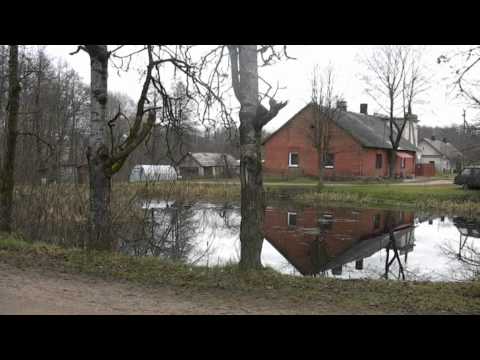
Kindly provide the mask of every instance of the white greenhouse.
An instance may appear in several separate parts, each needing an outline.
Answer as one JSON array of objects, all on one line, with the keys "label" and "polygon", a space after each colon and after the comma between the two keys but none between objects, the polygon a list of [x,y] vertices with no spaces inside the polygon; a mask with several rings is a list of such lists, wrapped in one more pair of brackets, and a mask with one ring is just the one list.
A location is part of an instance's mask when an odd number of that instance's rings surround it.
[{"label": "white greenhouse", "polygon": [[177,180],[179,178],[175,169],[173,166],[163,165],[136,165],[132,170],[129,180],[130,182],[147,181]]}]

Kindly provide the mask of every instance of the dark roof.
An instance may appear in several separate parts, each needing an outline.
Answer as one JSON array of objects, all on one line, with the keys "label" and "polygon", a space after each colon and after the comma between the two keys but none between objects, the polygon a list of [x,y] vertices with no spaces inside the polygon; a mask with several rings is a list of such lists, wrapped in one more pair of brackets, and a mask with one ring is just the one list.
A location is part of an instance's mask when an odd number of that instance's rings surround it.
[{"label": "dark roof", "polygon": [[[354,261],[360,260],[371,256],[387,246],[391,240],[390,239],[390,233],[385,233],[355,243],[353,246],[342,253],[334,257],[327,262],[320,265],[320,271],[324,271],[338,267]],[[414,227],[412,226],[403,226],[398,229],[394,230],[394,235],[397,240],[402,236],[413,231]]]},{"label": "dark roof", "polygon": [[[348,133],[365,147],[388,149],[392,148],[389,138],[389,127],[388,118],[378,116],[368,115],[346,111],[338,111],[333,121],[341,128]],[[417,148],[410,142],[402,138],[399,145],[399,150],[413,151],[417,151]],[[271,137],[282,129],[300,113],[309,107],[312,104],[308,104],[282,126],[264,140],[263,143],[267,142]]]},{"label": "dark roof", "polygon": [[215,166],[225,166],[225,156],[229,166],[233,167],[237,166],[237,162],[235,158],[229,154],[219,153],[214,153],[201,152],[197,153],[187,153],[191,156],[198,162],[200,166],[204,167]]},{"label": "dark roof", "polygon": [[444,142],[440,140],[434,140],[426,138],[422,139],[422,140],[429,144],[431,147],[441,154],[446,156],[449,159],[453,159],[458,158],[462,156],[462,153],[454,147],[451,143],[447,142]]}]

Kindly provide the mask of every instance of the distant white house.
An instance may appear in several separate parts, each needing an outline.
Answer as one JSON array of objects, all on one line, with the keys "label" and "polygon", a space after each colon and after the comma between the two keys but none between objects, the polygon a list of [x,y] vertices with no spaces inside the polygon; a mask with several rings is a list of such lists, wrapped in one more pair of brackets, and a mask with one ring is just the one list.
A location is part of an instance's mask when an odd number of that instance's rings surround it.
[{"label": "distant white house", "polygon": [[173,166],[163,165],[136,165],[132,170],[129,180],[130,182],[145,181],[152,181],[173,180],[177,180],[178,178],[177,172]]},{"label": "distant white house", "polygon": [[425,138],[421,139],[418,145],[418,163],[424,163],[422,164],[430,163],[434,164],[437,173],[450,173],[461,168],[461,165],[463,154],[445,139],[438,140],[433,136],[430,138]]}]

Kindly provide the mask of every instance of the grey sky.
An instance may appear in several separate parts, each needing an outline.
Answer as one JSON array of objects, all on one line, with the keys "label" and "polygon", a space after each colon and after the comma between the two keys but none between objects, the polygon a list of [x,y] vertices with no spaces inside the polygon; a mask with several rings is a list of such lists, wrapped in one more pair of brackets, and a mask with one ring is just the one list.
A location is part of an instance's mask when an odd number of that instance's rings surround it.
[{"label": "grey sky", "polygon": [[[270,67],[261,69],[261,75],[273,84],[279,82],[280,86],[287,88],[278,92],[277,96],[278,100],[288,100],[290,104],[265,128],[270,131],[277,128],[286,121],[308,102],[310,97],[310,80],[314,65],[318,64],[322,69],[331,63],[335,70],[336,88],[344,97],[348,104],[349,110],[359,112],[360,103],[369,103],[369,113],[380,112],[380,108],[375,103],[364,91],[365,86],[360,77],[363,67],[359,61],[360,56],[368,52],[372,46],[366,45],[292,45],[288,47],[288,54],[298,60],[288,60]],[[432,85],[430,90],[422,96],[425,104],[416,105],[413,110],[419,117],[420,125],[437,126],[445,126],[462,123],[462,110],[467,109],[467,120],[472,118],[474,111],[469,110],[464,103],[455,99],[448,89],[451,79],[445,79],[449,74],[448,68],[444,65],[438,65],[436,61],[438,56],[458,49],[462,46],[446,46],[434,45],[425,47],[423,59],[432,75]],[[47,45],[46,49],[47,53],[66,60],[80,75],[86,83],[90,80],[88,54],[82,53],[72,56],[68,54],[76,49],[76,45]],[[126,93],[135,100],[140,92],[140,82],[139,75],[134,71],[123,73],[119,77],[115,71],[110,71],[109,90]]]}]

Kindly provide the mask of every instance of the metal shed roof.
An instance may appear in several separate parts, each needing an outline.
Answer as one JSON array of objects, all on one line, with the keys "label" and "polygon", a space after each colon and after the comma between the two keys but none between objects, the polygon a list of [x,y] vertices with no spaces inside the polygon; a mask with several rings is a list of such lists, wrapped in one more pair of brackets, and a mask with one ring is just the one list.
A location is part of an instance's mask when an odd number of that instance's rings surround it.
[{"label": "metal shed roof", "polygon": [[193,157],[202,167],[219,166],[225,166],[225,157],[229,166],[233,167],[237,166],[237,160],[232,156],[228,154],[222,153],[196,152],[198,153],[190,153],[186,154]]}]

